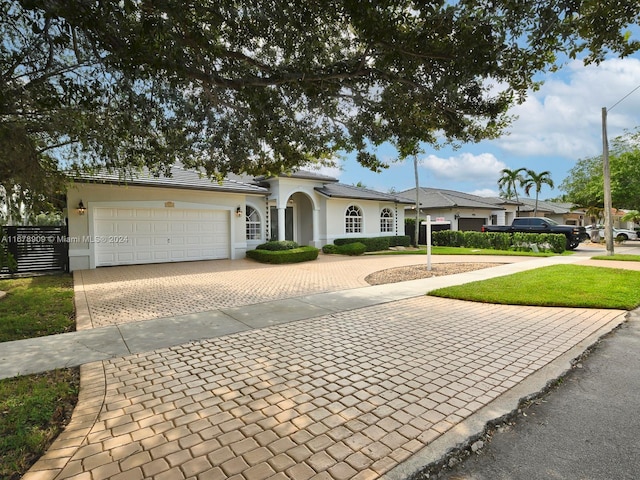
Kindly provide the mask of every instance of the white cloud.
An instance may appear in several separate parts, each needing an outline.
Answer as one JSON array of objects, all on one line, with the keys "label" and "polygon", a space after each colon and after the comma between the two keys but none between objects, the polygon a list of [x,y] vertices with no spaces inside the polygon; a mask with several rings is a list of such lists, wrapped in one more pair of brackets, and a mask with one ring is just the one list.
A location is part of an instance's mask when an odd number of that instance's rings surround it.
[{"label": "white cloud", "polygon": [[468,192],[467,193],[474,195],[476,195],[482,197],[499,197],[499,193],[498,190],[494,190],[487,188],[483,189],[481,189]]},{"label": "white cloud", "polygon": [[597,154],[601,150],[602,107],[610,109],[607,122],[609,138],[622,134],[626,130],[634,130],[640,123],[640,91],[634,92],[617,105],[614,105],[640,85],[640,60],[633,58],[608,60],[598,65],[585,66],[579,61],[571,62],[544,84],[538,92],[533,92],[523,104],[513,108],[511,113],[518,116],[507,135],[496,141],[497,145],[508,153],[518,156],[560,156],[565,158],[576,159]]},{"label": "white cloud", "polygon": [[420,160],[420,165],[426,169],[434,178],[445,181],[471,181],[477,184],[489,183],[494,184],[499,176],[499,172],[506,167],[505,163],[497,159],[493,154],[489,153],[474,154],[470,153],[462,153],[458,155],[445,158],[441,158],[434,155],[430,155]]}]

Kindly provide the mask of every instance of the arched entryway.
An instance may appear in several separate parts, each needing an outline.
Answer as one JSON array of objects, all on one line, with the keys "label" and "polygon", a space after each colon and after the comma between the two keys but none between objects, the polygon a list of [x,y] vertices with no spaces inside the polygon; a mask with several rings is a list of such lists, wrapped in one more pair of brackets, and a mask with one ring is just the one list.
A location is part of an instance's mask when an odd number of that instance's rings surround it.
[{"label": "arched entryway", "polygon": [[[283,240],[291,240],[295,241],[300,245],[314,245],[314,211],[313,204],[308,195],[302,192],[296,192],[289,197],[286,202],[286,207],[272,205],[270,213],[271,223],[270,233],[272,239]],[[281,222],[284,222],[284,228],[279,227]]]}]

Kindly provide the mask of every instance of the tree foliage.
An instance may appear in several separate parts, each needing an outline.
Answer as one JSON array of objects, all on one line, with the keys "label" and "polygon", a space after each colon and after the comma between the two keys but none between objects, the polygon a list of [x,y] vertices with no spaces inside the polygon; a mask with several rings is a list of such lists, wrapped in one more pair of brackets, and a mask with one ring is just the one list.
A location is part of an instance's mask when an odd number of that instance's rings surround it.
[{"label": "tree foliage", "polygon": [[[611,196],[612,204],[615,208],[624,209],[640,210],[640,132],[630,133],[613,139],[609,157],[610,164]],[[577,205],[603,207],[604,203],[602,155],[579,160],[562,183],[559,188],[566,193],[569,200]]]},{"label": "tree foliage", "polygon": [[535,190],[535,197],[534,216],[537,216],[537,212],[539,196],[542,186],[546,184],[551,188],[554,188],[554,183],[551,177],[551,171],[536,172],[530,169],[526,169],[527,176],[523,180],[521,184],[524,189],[526,195],[530,197],[531,190]]},{"label": "tree foliage", "polygon": [[522,100],[528,89],[535,88],[534,74],[554,66],[557,51],[577,56],[589,51],[587,61],[600,61],[609,50],[625,56],[640,48],[624,31],[628,24],[638,23],[640,6],[632,0],[554,0],[547,2],[513,2],[509,0],[417,1],[381,1],[329,0],[325,2],[262,0],[239,2],[232,0],[129,0],[95,2],[72,0],[0,0],[0,155],[3,181],[34,192],[44,186],[32,184],[16,170],[16,163],[30,161],[46,177],[59,163],[105,166],[122,172],[147,167],[154,173],[164,172],[177,160],[217,177],[229,172],[259,174],[278,173],[312,162],[331,161],[338,152],[353,151],[362,165],[376,171],[386,166],[375,154],[375,147],[388,141],[397,146],[401,159],[415,153],[419,143],[472,142],[497,136],[509,120],[505,112],[511,104]]}]

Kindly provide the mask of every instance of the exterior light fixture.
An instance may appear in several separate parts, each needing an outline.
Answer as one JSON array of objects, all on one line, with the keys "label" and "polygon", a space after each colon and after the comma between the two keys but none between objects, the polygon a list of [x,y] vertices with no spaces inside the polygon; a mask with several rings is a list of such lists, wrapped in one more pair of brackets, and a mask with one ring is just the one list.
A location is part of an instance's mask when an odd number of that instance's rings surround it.
[{"label": "exterior light fixture", "polygon": [[243,214],[241,206],[238,206],[235,212],[236,217],[241,218]]},{"label": "exterior light fixture", "polygon": [[77,208],[78,215],[82,216],[83,215],[85,214],[87,209],[86,208],[83,203],[81,199],[80,201]]}]

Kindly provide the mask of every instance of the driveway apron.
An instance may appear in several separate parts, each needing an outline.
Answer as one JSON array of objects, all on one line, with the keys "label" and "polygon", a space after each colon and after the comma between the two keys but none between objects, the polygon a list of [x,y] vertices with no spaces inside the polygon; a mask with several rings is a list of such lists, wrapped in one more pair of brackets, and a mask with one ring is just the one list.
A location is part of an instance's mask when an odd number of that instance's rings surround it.
[{"label": "driveway apron", "polygon": [[[503,306],[449,300],[412,294],[408,298],[329,312],[281,324],[264,323],[236,333],[82,365],[80,399],[70,424],[24,479],[222,479],[245,480],[403,478],[464,440],[480,432],[487,421],[516,408],[519,398],[536,392],[571,366],[569,361],[625,319],[626,311]],[[152,266],[83,271],[75,279],[83,284],[78,299],[84,328],[100,327],[252,304],[258,316],[260,302],[363,287],[364,277],[375,270],[417,263],[415,259],[383,260],[379,258],[324,262],[316,270],[263,268],[249,262],[232,263],[239,268],[227,271],[221,263],[207,273],[207,261],[185,266],[197,270],[189,275],[178,265],[161,267],[163,280],[154,275]],[[389,294],[404,285],[388,286]]]}]

